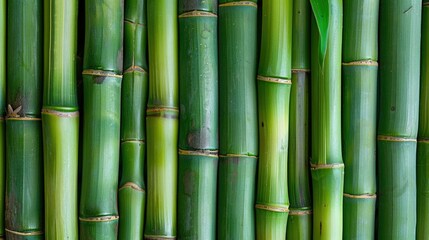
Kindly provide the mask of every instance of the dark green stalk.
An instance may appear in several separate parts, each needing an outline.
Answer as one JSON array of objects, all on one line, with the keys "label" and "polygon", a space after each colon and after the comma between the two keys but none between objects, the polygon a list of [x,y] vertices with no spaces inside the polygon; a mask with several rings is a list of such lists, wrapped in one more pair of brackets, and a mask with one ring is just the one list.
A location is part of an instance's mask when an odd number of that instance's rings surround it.
[{"label": "dark green stalk", "polygon": [[254,218],[256,173],[258,150],[258,134],[256,84],[257,66],[257,6],[256,1],[233,1],[221,0],[219,6],[219,113],[219,132],[220,154],[218,184],[217,231],[217,239],[255,239],[255,222]]},{"label": "dark green stalk", "polygon": [[1,0],[0,3],[0,238],[5,236],[5,230],[4,232],[5,225],[4,221],[5,211],[4,207],[5,178],[5,123],[4,121],[6,105],[6,0]]},{"label": "dark green stalk", "polygon": [[78,179],[78,145],[79,123],[76,84],[76,68],[77,12],[78,2],[74,0],[45,0],[44,7],[45,24],[44,28],[45,34],[45,48],[44,97],[42,113],[42,117],[44,152],[44,175],[45,199],[45,239],[78,239],[78,191],[77,187]]},{"label": "dark green stalk", "polygon": [[151,76],[149,80],[149,95],[146,116],[147,140],[147,190],[148,194],[145,233],[145,239],[153,239],[176,238],[177,179],[178,143],[178,119],[179,115],[178,90],[178,45],[177,0],[148,0],[147,8],[149,66],[149,72]]},{"label": "dark green stalk", "polygon": [[341,144],[341,56],[342,30],[342,0],[330,0],[326,1],[310,0],[314,15],[312,22],[312,33],[311,84],[312,132],[312,149],[311,166],[313,197],[313,239],[327,239],[331,240],[342,239],[342,233],[344,165],[342,161]]},{"label": "dark green stalk", "polygon": [[42,97],[43,57],[43,0],[15,0],[8,1],[7,12],[7,25],[8,30],[7,39],[7,98],[8,110],[6,121],[6,172],[5,214],[6,239],[43,239],[43,169],[42,146],[42,131],[40,117]]},{"label": "dark green stalk", "polygon": [[309,160],[309,119],[310,51],[310,21],[311,13],[310,2],[306,0],[294,0],[293,5],[292,46],[292,82],[291,95],[289,133],[288,174],[288,184],[290,203],[290,209],[287,228],[287,239],[311,239],[312,235],[312,204],[310,187]]},{"label": "dark green stalk", "polygon": [[217,9],[217,0],[206,1],[196,0],[179,0],[179,28],[180,96],[179,158],[178,181],[178,239],[216,239],[216,203],[218,160],[218,72],[217,17],[215,13]]},{"label": "dark green stalk", "polygon": [[343,60],[342,75],[343,79],[342,98],[342,142],[345,167],[344,198],[344,228],[343,235],[344,239],[374,239],[376,192],[376,126],[378,49],[378,20],[379,0],[344,0],[344,19],[343,42]]},{"label": "dark green stalk", "polygon": [[416,239],[416,156],[418,124],[419,119],[420,63],[421,21],[422,0],[404,0],[398,1],[380,0],[380,30],[379,35],[380,39],[379,96],[379,111],[377,136],[377,177],[378,187],[377,191],[378,199],[378,222],[377,227],[378,239]]},{"label": "dark green stalk", "polygon": [[83,135],[83,160],[82,187],[79,218],[80,222],[80,239],[117,239],[118,218],[117,199],[119,163],[120,131],[120,116],[122,69],[123,62],[122,55],[123,21],[123,0],[87,0],[85,4],[85,40],[83,72],[84,108]]},{"label": "dark green stalk", "polygon": [[420,100],[420,112],[418,136],[417,157],[417,234],[417,240],[429,240],[429,160],[429,48],[428,44],[429,38],[429,0],[423,0],[422,21],[422,34],[421,65]]},{"label": "dark green stalk", "polygon": [[144,173],[145,141],[145,115],[147,96],[147,63],[146,59],[147,51],[146,3],[144,0],[127,0],[125,4],[124,27],[124,78],[122,87],[121,118],[121,178],[119,186],[119,213],[120,217],[119,226],[119,239],[142,239],[144,227],[145,194]]}]

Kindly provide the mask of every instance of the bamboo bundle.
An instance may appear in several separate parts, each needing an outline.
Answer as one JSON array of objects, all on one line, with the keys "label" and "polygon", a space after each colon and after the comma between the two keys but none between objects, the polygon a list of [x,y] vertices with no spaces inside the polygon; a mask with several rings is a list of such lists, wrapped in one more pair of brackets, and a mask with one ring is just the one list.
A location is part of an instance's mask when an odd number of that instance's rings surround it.
[{"label": "bamboo bundle", "polygon": [[213,0],[206,1],[196,0],[179,0],[179,27],[180,97],[179,158],[178,181],[178,239],[216,239],[216,200],[218,160],[218,70],[217,35],[217,1]]},{"label": "bamboo bundle", "polygon": [[43,0],[15,0],[7,2],[7,25],[8,30],[7,39],[7,96],[8,112],[6,118],[6,163],[5,222],[6,238],[11,239],[43,239],[43,169],[42,146],[42,132],[40,115],[42,99],[43,55]]},{"label": "bamboo bundle", "polygon": [[220,131],[219,140],[219,155],[217,226],[217,239],[255,239],[254,220],[255,192],[256,171],[258,151],[256,82],[257,66],[257,1],[236,1],[220,0],[219,5],[219,108],[220,115],[219,127]]},{"label": "bamboo bundle", "polygon": [[326,1],[310,0],[314,15],[312,22],[312,36],[311,79],[312,83],[311,90],[312,94],[311,103],[312,115],[311,119],[312,127],[312,150],[311,167],[314,211],[313,220],[313,239],[342,239],[343,193],[344,167],[342,160],[341,145],[341,56],[342,30],[342,0],[330,0]]},{"label": "bamboo bundle", "polygon": [[79,218],[80,222],[80,239],[117,239],[118,218],[117,201],[120,135],[120,113],[122,70],[123,0],[87,0],[85,4],[85,42],[83,72],[84,95],[83,150],[82,187]]},{"label": "bamboo bundle", "polygon": [[380,0],[380,44],[380,58],[379,76],[380,82],[378,134],[377,139],[377,175],[378,187],[377,191],[378,197],[378,239],[416,239],[416,155],[419,106],[420,58],[421,16],[422,0],[400,0],[394,1]]},{"label": "bamboo bundle", "polygon": [[78,205],[77,201],[78,163],[78,145],[79,121],[77,100],[76,81],[77,12],[78,2],[73,0],[45,0],[44,5],[45,22],[44,26],[45,36],[45,54],[44,91],[42,115],[44,164],[45,209],[45,239],[78,239]]},{"label": "bamboo bundle", "polygon": [[145,139],[145,116],[147,96],[147,81],[148,81],[146,56],[147,52],[146,4],[145,0],[129,0],[125,2],[124,27],[124,77],[122,87],[121,118],[121,178],[119,186],[119,239],[142,239],[144,227],[145,194],[144,175]]},{"label": "bamboo bundle", "polygon": [[378,48],[378,20],[379,0],[344,0],[343,58],[342,75],[343,79],[342,98],[342,142],[345,167],[344,196],[344,214],[343,233],[344,239],[374,239],[376,194],[376,127]]},{"label": "bamboo bundle", "polygon": [[149,95],[146,114],[147,142],[147,190],[148,194],[145,233],[145,239],[176,238],[176,216],[177,182],[177,163],[178,119],[179,115],[178,106],[178,50],[177,9],[177,0],[148,0],[147,5],[148,40],[149,60],[149,71],[151,76],[149,80]]},{"label": "bamboo bundle", "polygon": [[258,84],[259,141],[259,149],[258,184],[256,202],[256,239],[281,239],[285,237],[289,208],[288,185],[287,181],[289,122],[289,106],[291,86],[292,34],[292,0],[262,1],[262,26],[261,47],[257,80]]},{"label": "bamboo bundle", "polygon": [[292,81],[290,105],[289,139],[288,166],[288,183],[290,203],[290,209],[287,226],[287,239],[312,239],[312,204],[310,188],[309,163],[309,111],[310,43],[310,24],[311,10],[309,1],[305,0],[294,0],[293,5],[292,46]]},{"label": "bamboo bundle", "polygon": [[417,240],[429,240],[429,160],[429,48],[428,44],[429,38],[429,0],[423,0],[422,21],[421,69],[420,102],[420,112],[418,136],[417,157],[417,236]]},{"label": "bamboo bundle", "polygon": [[0,192],[3,194],[0,194],[0,238],[4,238],[5,233],[4,230],[5,227],[4,222],[4,203],[5,181],[5,125],[4,121],[6,105],[6,0],[1,0],[0,3]]}]

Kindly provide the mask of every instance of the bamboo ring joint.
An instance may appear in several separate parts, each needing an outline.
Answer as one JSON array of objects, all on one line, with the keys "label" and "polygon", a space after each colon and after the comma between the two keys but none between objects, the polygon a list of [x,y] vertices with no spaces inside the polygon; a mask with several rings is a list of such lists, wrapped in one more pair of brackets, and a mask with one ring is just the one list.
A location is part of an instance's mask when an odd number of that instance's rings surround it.
[{"label": "bamboo ring joint", "polygon": [[124,190],[122,189],[130,188],[144,193],[146,191],[138,185],[132,182],[128,182],[126,183],[121,187],[120,186],[119,191]]},{"label": "bamboo ring joint", "polygon": [[378,62],[377,61],[369,60],[361,60],[357,61],[347,62],[342,63],[343,66],[378,66]]},{"label": "bamboo ring joint", "polygon": [[171,239],[176,239],[176,237],[174,236],[168,236],[152,235],[146,235],[145,233],[144,237],[145,239],[152,240],[156,240]]},{"label": "bamboo ring joint", "polygon": [[292,84],[292,81],[289,79],[275,78],[271,77],[267,77],[259,75],[257,76],[257,80],[262,81],[276,83],[284,84],[288,84],[288,85]]},{"label": "bamboo ring joint", "polygon": [[9,233],[14,235],[25,236],[32,236],[43,235],[43,232],[42,231],[26,232],[21,232],[15,231],[5,228],[5,231]]},{"label": "bamboo ring joint", "polygon": [[82,71],[82,75],[99,76],[103,77],[107,77],[122,78],[122,75],[116,74],[109,71],[97,70],[89,69]]},{"label": "bamboo ring joint", "polygon": [[274,212],[289,212],[289,208],[286,206],[276,206],[260,204],[256,204],[255,207],[257,209],[259,209]]},{"label": "bamboo ring joint", "polygon": [[182,13],[183,14],[179,15],[179,18],[197,17],[217,17],[217,15],[213,13],[202,11],[201,11],[195,10],[197,11],[193,11]]},{"label": "bamboo ring joint", "polygon": [[379,135],[377,136],[377,140],[383,141],[396,142],[416,142],[417,140],[418,139],[414,138],[398,137]]},{"label": "bamboo ring joint", "polygon": [[135,72],[147,73],[148,72],[144,69],[142,67],[133,65],[133,66],[130,67],[123,72],[124,74],[128,73]]},{"label": "bamboo ring joint", "polygon": [[79,217],[79,220],[83,222],[104,222],[115,221],[119,219],[119,216],[115,215],[111,216],[107,216],[97,217],[83,218]]},{"label": "bamboo ring joint", "polygon": [[376,194],[369,194],[355,195],[351,194],[343,193],[343,196],[347,198],[360,199],[376,199]]},{"label": "bamboo ring joint", "polygon": [[326,164],[315,164],[311,163],[310,162],[311,170],[326,169],[327,169],[344,168],[344,164],[342,163]]},{"label": "bamboo ring joint", "polygon": [[294,209],[290,209],[289,211],[289,215],[292,216],[297,216],[310,215],[314,212],[311,210],[302,210]]},{"label": "bamboo ring joint", "polygon": [[257,8],[257,4],[253,2],[249,1],[238,1],[234,2],[231,2],[220,4],[219,3],[219,7],[223,7],[238,6],[248,6]]}]

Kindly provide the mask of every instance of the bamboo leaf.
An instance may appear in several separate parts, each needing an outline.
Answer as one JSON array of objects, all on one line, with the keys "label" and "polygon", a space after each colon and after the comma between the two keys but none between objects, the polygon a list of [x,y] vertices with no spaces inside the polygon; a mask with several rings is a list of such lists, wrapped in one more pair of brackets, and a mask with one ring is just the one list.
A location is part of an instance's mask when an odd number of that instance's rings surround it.
[{"label": "bamboo leaf", "polygon": [[316,21],[319,33],[320,38],[319,41],[319,64],[322,66],[326,55],[328,34],[329,32],[329,4],[328,0],[310,0],[310,1]]}]

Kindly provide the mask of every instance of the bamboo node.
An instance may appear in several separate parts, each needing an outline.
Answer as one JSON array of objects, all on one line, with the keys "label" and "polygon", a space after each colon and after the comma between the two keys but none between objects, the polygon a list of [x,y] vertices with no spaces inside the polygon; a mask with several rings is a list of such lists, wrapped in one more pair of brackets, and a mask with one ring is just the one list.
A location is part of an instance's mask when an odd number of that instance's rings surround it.
[{"label": "bamboo node", "polygon": [[351,194],[343,193],[343,196],[347,198],[362,199],[376,199],[376,194],[367,194],[355,195]]},{"label": "bamboo node", "polygon": [[177,108],[161,107],[150,107],[148,108],[147,108],[146,112],[149,113],[154,113],[167,112],[165,111],[169,112],[172,112],[179,113],[179,110]]},{"label": "bamboo node", "polygon": [[48,114],[55,115],[59,117],[77,117],[79,116],[79,112],[78,111],[70,112],[62,112],[50,109],[42,109],[41,113],[44,114]]},{"label": "bamboo node", "polygon": [[217,17],[217,15],[213,13],[201,11],[196,10],[194,11],[186,12],[179,15],[179,18],[196,17]]},{"label": "bamboo node", "polygon": [[121,191],[123,189],[129,188],[145,193],[145,190],[138,185],[132,182],[129,182],[125,183],[121,188],[120,186],[119,191]]},{"label": "bamboo node", "polygon": [[187,150],[179,149],[178,151],[179,155],[183,155],[200,156],[212,157],[217,158],[218,156],[218,151],[216,150]]},{"label": "bamboo node", "polygon": [[19,106],[15,109],[14,110],[10,104],[8,104],[7,109],[6,119],[7,118],[20,118],[20,115],[18,113],[22,110],[22,106]]},{"label": "bamboo node", "polygon": [[43,235],[43,232],[41,231],[25,232],[14,231],[9,229],[5,228],[5,231],[9,233],[14,235],[25,236],[32,236]]},{"label": "bamboo node", "polygon": [[144,139],[133,139],[127,138],[129,139],[121,139],[121,144],[130,142],[130,143],[134,142],[135,143],[144,144],[146,143]]},{"label": "bamboo node", "polygon": [[357,61],[347,62],[342,63],[343,66],[378,66],[378,62],[377,61],[369,60],[361,60]]},{"label": "bamboo node", "polygon": [[128,73],[135,72],[147,73],[148,72],[144,69],[142,67],[133,65],[133,66],[130,67],[123,72],[124,74]]},{"label": "bamboo node", "polygon": [[97,70],[89,69],[82,71],[82,75],[98,76],[105,77],[109,77],[122,78],[122,75],[116,74],[109,71]]},{"label": "bamboo node", "polygon": [[248,6],[257,8],[257,4],[253,2],[249,1],[238,1],[234,2],[231,2],[220,4],[219,3],[219,7],[223,7],[238,6]]},{"label": "bamboo node", "polygon": [[289,210],[288,206],[278,206],[268,205],[260,204],[256,204],[255,207],[256,209],[260,209],[273,212],[289,212]]},{"label": "bamboo node", "polygon": [[429,143],[429,139],[425,138],[420,138],[419,137],[418,142],[423,143]]},{"label": "bamboo node", "polygon": [[344,168],[344,164],[342,163],[326,164],[316,164],[310,163],[311,170],[324,169],[331,169],[340,168]]},{"label": "bamboo node", "polygon": [[256,159],[259,157],[255,156],[242,154],[222,154],[224,155],[219,155],[220,158],[252,158]]},{"label": "bamboo node", "polygon": [[288,85],[292,84],[292,81],[289,79],[275,78],[271,77],[267,77],[259,75],[257,76],[257,80],[268,82],[284,84],[288,84]]},{"label": "bamboo node", "polygon": [[313,211],[311,210],[294,209],[293,209],[289,209],[289,215],[292,216],[298,216],[309,215],[313,214]]},{"label": "bamboo node", "polygon": [[156,240],[171,239],[176,239],[176,237],[174,236],[169,236],[153,235],[145,235],[147,234],[144,235],[145,239],[150,240]]},{"label": "bamboo node", "polygon": [[417,140],[418,139],[414,138],[398,137],[379,135],[377,136],[377,140],[383,141],[398,142],[416,142]]},{"label": "bamboo node", "polygon": [[107,216],[97,217],[93,217],[85,218],[79,217],[79,220],[83,222],[104,222],[115,221],[119,219],[119,216],[115,215],[111,216]]},{"label": "bamboo node", "polygon": [[428,7],[429,6],[429,2],[423,2],[422,6],[423,4],[423,7]]},{"label": "bamboo node", "polygon": [[146,25],[146,24],[134,22],[134,21],[128,19],[124,19],[125,24],[126,23],[133,24],[145,27]]},{"label": "bamboo node", "polygon": [[310,71],[310,69],[292,69],[292,71],[291,69],[292,73],[309,73]]}]

